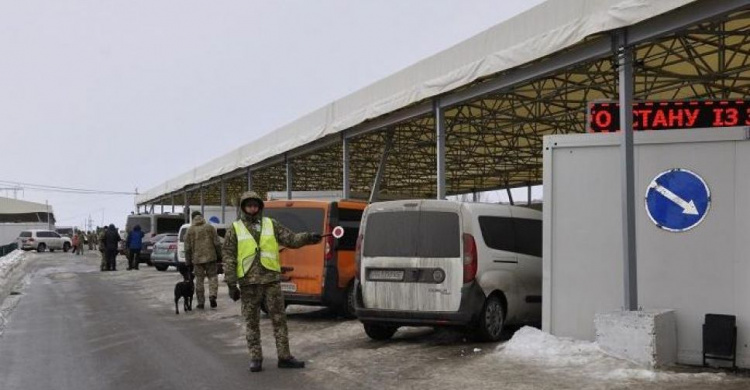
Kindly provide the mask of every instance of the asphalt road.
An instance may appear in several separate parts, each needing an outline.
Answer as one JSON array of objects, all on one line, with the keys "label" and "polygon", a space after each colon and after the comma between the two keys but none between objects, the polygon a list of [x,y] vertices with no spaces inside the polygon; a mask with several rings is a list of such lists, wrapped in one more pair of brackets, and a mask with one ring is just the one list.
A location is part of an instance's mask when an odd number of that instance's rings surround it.
[{"label": "asphalt road", "polygon": [[183,316],[175,316],[173,311],[151,309],[134,296],[128,285],[113,283],[91,267],[92,262],[71,255],[45,254],[35,262],[36,274],[26,289],[0,342],[0,390],[39,389],[78,390],[124,389],[316,388],[312,385],[300,386],[300,373],[275,368],[276,359],[269,359],[265,372],[253,375],[247,371],[247,355],[233,351],[229,353],[212,336],[216,322],[188,320]]},{"label": "asphalt road", "polygon": [[[682,367],[667,371],[651,372],[611,357],[551,356],[540,349],[537,355],[527,358],[504,354],[503,343],[474,343],[458,330],[433,330],[429,328],[402,328],[390,341],[372,341],[364,333],[359,321],[339,319],[326,308],[291,306],[287,309],[292,354],[307,361],[307,368],[300,370],[281,370],[276,367],[275,349],[270,320],[264,315],[261,320],[262,343],[265,357],[264,372],[256,374],[248,372],[249,358],[238,304],[229,300],[226,288],[220,278],[219,307],[215,310],[195,311],[174,315],[173,287],[182,278],[173,268],[163,273],[143,265],[139,271],[125,271],[125,260],[120,256],[117,272],[98,272],[98,253],[88,253],[84,256],[56,252],[43,254],[29,253],[27,266],[30,277],[25,287],[15,289],[22,294],[9,297],[0,308],[0,315],[11,314],[0,329],[0,390],[173,389],[356,389],[360,390],[409,389],[453,390],[459,388],[473,389],[558,390],[562,389],[745,390],[750,388],[748,373],[736,376],[721,372],[702,373],[700,369]],[[514,329],[510,328],[504,337],[511,338]]]}]

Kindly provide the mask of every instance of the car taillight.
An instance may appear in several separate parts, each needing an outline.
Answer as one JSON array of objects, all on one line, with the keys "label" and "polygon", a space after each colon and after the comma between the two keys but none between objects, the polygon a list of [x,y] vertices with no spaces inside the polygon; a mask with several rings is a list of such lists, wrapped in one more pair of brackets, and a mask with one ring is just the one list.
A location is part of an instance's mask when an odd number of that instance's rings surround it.
[{"label": "car taillight", "polygon": [[[329,235],[329,236],[325,237],[325,248],[324,257],[325,261],[332,261],[334,253],[333,248],[334,243],[333,239],[335,239],[333,237]],[[332,229],[329,225],[326,230],[326,234],[331,234]]]},{"label": "car taillight", "polygon": [[476,277],[478,262],[478,255],[475,241],[472,235],[464,233],[463,236],[463,282],[466,283],[473,281]]},{"label": "car taillight", "polygon": [[177,250],[178,247],[177,244],[170,244],[168,248],[170,250]]},{"label": "car taillight", "polygon": [[357,280],[360,280],[361,270],[362,245],[363,240],[363,236],[361,233],[357,238],[356,242],[355,251],[355,261],[356,271],[355,276]]},{"label": "car taillight", "polygon": [[34,238],[29,238],[25,241],[29,242],[33,242],[35,241]]}]

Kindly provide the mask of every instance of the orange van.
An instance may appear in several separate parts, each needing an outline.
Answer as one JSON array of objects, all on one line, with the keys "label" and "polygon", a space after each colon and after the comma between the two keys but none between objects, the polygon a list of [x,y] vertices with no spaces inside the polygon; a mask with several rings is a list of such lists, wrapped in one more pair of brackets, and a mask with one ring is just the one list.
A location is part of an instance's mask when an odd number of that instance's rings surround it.
[{"label": "orange van", "polygon": [[355,250],[362,214],[367,205],[366,201],[350,200],[274,200],[265,202],[263,214],[276,220],[294,232],[315,232],[329,235],[334,227],[339,226],[344,228],[344,236],[336,240],[331,236],[325,237],[319,244],[306,246],[298,249],[281,249],[280,256],[282,271],[282,287],[286,304],[316,305],[329,307],[350,318],[355,318],[353,281],[355,277]]}]

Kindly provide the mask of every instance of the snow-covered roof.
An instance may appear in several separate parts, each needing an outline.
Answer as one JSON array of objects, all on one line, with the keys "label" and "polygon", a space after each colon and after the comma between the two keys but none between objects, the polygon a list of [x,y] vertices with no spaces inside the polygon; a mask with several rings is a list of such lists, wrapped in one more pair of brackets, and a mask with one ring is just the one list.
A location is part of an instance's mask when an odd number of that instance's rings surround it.
[{"label": "snow-covered roof", "polygon": [[456,45],[423,60],[349,95],[328,104],[260,138],[152,188],[137,197],[136,201],[140,204],[191,185],[200,183],[238,169],[248,167],[325,137],[351,128],[364,122],[468,85],[479,79],[526,64],[574,46],[590,36],[607,31],[632,25],[691,3],[697,0],[549,0]]}]

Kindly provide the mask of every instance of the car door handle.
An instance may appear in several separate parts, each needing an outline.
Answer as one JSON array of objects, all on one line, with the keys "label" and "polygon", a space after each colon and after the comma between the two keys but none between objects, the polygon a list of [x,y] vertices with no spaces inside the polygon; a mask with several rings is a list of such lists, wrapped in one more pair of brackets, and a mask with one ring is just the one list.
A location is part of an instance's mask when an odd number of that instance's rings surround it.
[{"label": "car door handle", "polygon": [[496,258],[493,258],[493,262],[496,263],[502,263],[513,264],[517,264],[518,262],[517,258],[513,257],[500,257]]}]

